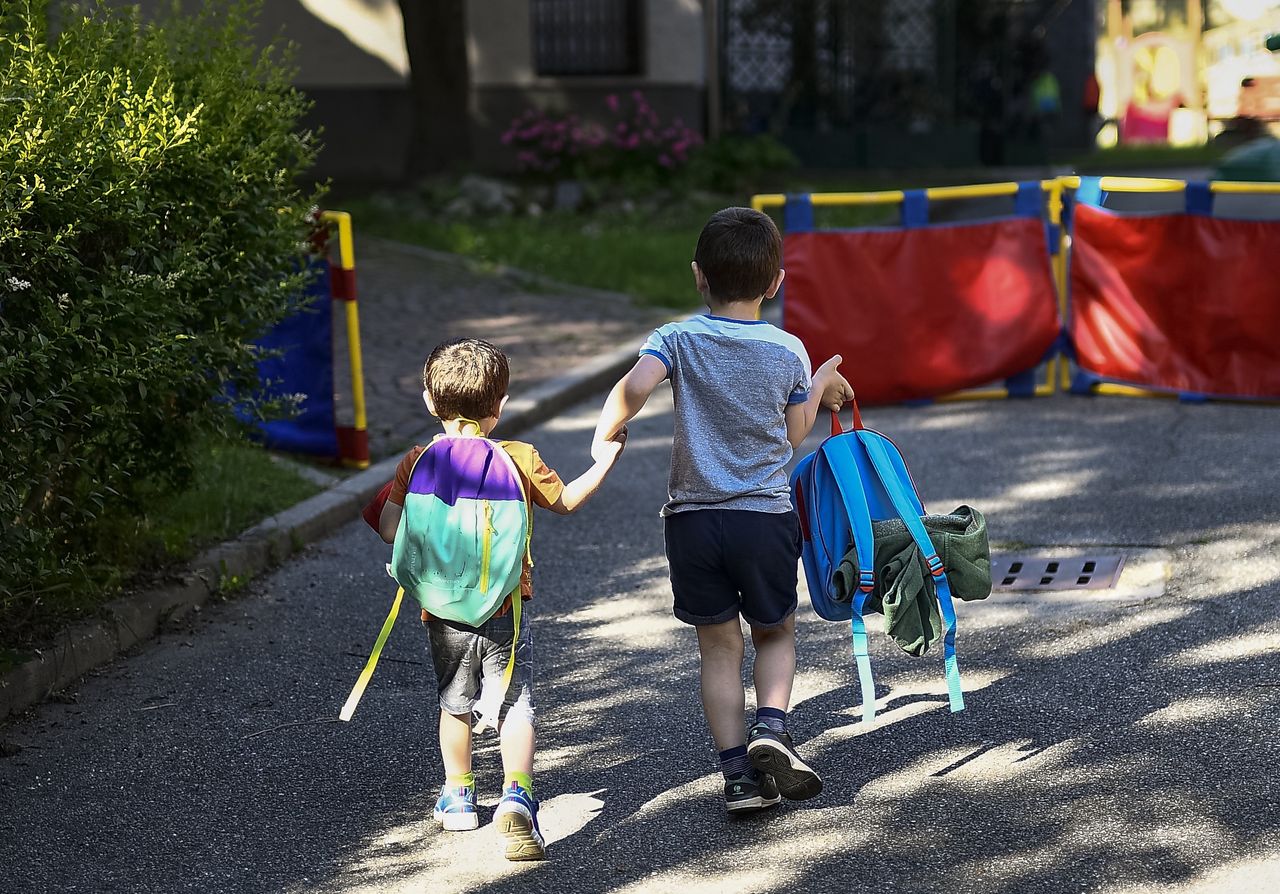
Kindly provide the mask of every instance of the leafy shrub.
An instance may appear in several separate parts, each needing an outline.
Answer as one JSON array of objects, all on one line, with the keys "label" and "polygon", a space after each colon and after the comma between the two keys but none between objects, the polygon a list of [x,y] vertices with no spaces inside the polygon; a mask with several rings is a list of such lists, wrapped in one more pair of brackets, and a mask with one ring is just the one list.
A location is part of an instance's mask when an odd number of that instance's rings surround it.
[{"label": "leafy shrub", "polygon": [[297,125],[308,104],[290,85],[291,70],[276,50],[258,51],[249,39],[258,4],[241,1],[151,25],[95,2],[83,13],[64,13],[52,38],[44,1],[0,3],[0,308],[0,629],[20,624],[41,600],[63,598],[93,574],[104,517],[146,511],[145,501],[191,480],[191,445],[206,433],[230,431],[236,424],[226,393],[250,394],[256,384],[254,338],[297,306],[303,281],[301,261],[312,199],[293,182],[314,160],[316,140]]},{"label": "leafy shrub", "polygon": [[791,151],[771,135],[763,134],[752,136],[727,135],[707,143],[697,151],[691,159],[686,172],[688,180],[700,188],[719,193],[746,193],[771,188],[778,174],[796,168],[799,163]]}]

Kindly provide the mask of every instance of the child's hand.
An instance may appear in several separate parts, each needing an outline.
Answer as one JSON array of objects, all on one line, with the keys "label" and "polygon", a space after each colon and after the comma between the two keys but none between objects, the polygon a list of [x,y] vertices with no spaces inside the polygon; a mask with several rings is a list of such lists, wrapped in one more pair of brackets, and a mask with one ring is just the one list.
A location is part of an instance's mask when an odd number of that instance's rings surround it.
[{"label": "child's hand", "polygon": [[821,406],[834,411],[840,410],[843,405],[854,399],[854,392],[850,384],[837,370],[842,360],[842,356],[837,354],[821,365],[814,375],[813,380],[814,387],[822,389]]},{"label": "child's hand", "polygon": [[611,439],[593,441],[591,449],[591,456],[595,462],[610,465],[614,464],[623,452],[627,438],[627,429],[624,425]]}]

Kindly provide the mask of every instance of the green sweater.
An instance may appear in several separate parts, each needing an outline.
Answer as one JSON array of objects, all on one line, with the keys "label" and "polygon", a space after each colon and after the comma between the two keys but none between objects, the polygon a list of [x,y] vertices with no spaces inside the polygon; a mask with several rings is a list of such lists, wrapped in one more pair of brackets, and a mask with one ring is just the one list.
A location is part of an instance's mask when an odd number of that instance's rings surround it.
[{"label": "green sweater", "polygon": [[[942,623],[934,585],[923,557],[903,522],[899,519],[873,522],[875,577],[875,587],[864,605],[864,613],[884,613],[886,621],[886,631],[906,653],[921,657],[942,636]],[[961,506],[948,515],[925,515],[922,521],[943,564],[953,596],[964,601],[984,599],[990,594],[992,585],[986,520],[980,511],[968,506]],[[857,550],[851,547],[833,574],[837,600],[851,603],[859,577]]]}]

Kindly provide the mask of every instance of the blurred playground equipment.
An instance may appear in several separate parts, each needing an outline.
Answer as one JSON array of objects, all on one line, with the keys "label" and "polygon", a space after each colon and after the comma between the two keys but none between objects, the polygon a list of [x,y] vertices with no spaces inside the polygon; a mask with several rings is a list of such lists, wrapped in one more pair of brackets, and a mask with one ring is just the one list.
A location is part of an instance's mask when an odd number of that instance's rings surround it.
[{"label": "blurred playground equipment", "polygon": [[1214,4],[1195,0],[1155,0],[1142,4],[1106,0],[1096,54],[1100,96],[1099,111],[1104,123],[1097,137],[1101,146],[1150,142],[1195,146],[1221,134],[1231,139],[1250,138],[1280,120],[1280,61],[1268,51],[1267,37],[1280,31],[1280,4],[1263,0],[1218,0]]},{"label": "blurred playground equipment", "polygon": [[[863,404],[991,397],[1031,397],[1055,392],[1169,395],[1188,400],[1223,399],[1280,400],[1280,284],[1272,268],[1280,252],[1280,183],[1212,182],[1116,177],[1058,179],[898,191],[754,196],[754,208],[781,210],[784,232],[783,326],[801,338],[816,361],[838,352]],[[898,226],[816,228],[814,208],[872,204],[899,205]],[[1011,210],[961,222],[929,223],[931,202],[1012,198]],[[1112,193],[1184,196],[1180,210],[1132,213],[1104,207]],[[1213,216],[1215,196],[1273,196],[1264,220]]]},{"label": "blurred playground equipment", "polygon": [[[350,215],[346,212],[326,211],[319,214],[310,265],[314,272],[308,292],[310,299],[298,312],[281,322],[257,342],[263,347],[281,352],[262,361],[259,370],[268,395],[294,395],[300,400],[298,415],[261,424],[259,433],[266,447],[331,459],[356,468],[367,468],[370,462],[355,278],[354,245]],[[343,405],[342,396],[350,393],[350,409]],[[335,242],[331,237],[336,231],[336,259],[332,258]],[[335,314],[333,304],[341,304],[341,313]],[[338,363],[345,347],[346,363]]]}]

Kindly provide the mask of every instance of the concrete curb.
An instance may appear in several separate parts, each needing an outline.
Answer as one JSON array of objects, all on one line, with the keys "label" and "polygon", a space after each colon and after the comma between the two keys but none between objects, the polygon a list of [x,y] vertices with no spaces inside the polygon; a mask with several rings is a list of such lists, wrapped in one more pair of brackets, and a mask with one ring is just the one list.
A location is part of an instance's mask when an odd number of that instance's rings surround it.
[{"label": "concrete curb", "polygon": [[[175,584],[123,597],[106,605],[104,618],[76,626],[60,636],[52,647],[0,678],[0,720],[25,710],[132,647],[156,635],[165,626],[199,610],[215,592],[233,590],[351,521],[394,473],[400,457],[395,455],[264,521],[200,556]],[[634,364],[638,351],[630,346],[610,352],[509,401],[496,434],[509,438],[552,418],[561,411],[609,387]],[[424,428],[420,441],[430,438],[430,430]]]}]

